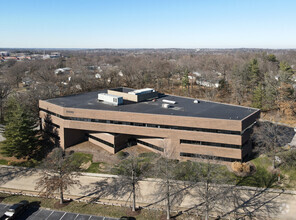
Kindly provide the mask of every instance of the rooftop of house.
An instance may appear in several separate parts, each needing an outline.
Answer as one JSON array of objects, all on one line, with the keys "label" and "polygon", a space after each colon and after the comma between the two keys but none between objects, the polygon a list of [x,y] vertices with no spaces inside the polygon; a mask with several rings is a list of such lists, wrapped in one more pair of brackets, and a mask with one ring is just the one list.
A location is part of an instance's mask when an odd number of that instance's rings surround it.
[{"label": "rooftop of house", "polygon": [[[67,96],[45,100],[50,103],[65,107],[72,108],[113,111],[128,112],[152,114],[169,115],[193,117],[213,118],[218,119],[237,120],[241,120],[259,110],[252,108],[220,103],[196,99],[164,94],[159,94],[159,97],[155,99],[147,100],[140,102],[135,102],[124,100],[123,105],[115,106],[98,101],[98,93],[107,93],[107,90],[101,90],[99,91],[91,92],[80,94]],[[126,93],[134,89],[124,88],[121,90]],[[174,105],[165,101],[175,101]],[[164,107],[163,104],[168,104],[169,106]]]}]

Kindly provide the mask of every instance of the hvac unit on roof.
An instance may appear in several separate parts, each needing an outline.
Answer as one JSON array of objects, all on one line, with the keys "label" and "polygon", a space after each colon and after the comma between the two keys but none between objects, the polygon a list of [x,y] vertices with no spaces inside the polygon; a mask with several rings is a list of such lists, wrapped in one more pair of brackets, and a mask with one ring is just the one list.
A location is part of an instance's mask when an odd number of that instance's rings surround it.
[{"label": "hvac unit on roof", "polygon": [[172,104],[176,104],[176,101],[169,100],[163,99],[162,102]]},{"label": "hvac unit on roof", "polygon": [[123,97],[109,94],[103,93],[99,93],[98,96],[98,100],[107,103],[114,105],[117,105],[115,106],[123,104]]},{"label": "hvac unit on roof", "polygon": [[135,90],[128,92],[128,94],[137,95],[150,93],[155,92],[155,90],[150,88],[146,88],[142,89]]}]

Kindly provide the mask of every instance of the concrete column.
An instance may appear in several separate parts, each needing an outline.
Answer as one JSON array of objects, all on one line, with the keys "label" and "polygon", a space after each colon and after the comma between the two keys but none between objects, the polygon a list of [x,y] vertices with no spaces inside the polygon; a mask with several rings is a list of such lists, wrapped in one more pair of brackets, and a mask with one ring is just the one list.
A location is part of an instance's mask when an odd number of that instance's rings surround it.
[{"label": "concrete column", "polygon": [[63,149],[65,149],[65,137],[64,133],[65,135],[64,129],[66,129],[62,126],[60,126],[59,133],[60,140],[59,141],[60,147]]}]

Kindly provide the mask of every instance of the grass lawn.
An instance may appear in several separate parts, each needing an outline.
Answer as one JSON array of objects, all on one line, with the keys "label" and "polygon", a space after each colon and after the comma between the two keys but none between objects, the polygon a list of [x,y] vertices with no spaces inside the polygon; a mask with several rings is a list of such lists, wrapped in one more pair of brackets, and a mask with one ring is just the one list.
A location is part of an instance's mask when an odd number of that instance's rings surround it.
[{"label": "grass lawn", "polygon": [[8,165],[8,161],[5,159],[0,159],[0,165]]},{"label": "grass lawn", "polygon": [[105,163],[102,162],[93,162],[87,170],[85,170],[85,172],[94,173],[106,173],[102,170],[101,165]]},{"label": "grass lawn", "polygon": [[[130,209],[125,207],[111,206],[107,205],[103,205],[92,203],[85,203],[72,201],[68,205],[61,208],[55,208],[54,204],[59,200],[54,199],[50,199],[34,197],[17,195],[12,195],[8,194],[0,193],[0,197],[4,197],[2,203],[11,204],[16,203],[22,200],[26,200],[30,202],[39,203],[42,208],[47,208],[51,209],[64,211],[77,213],[95,215],[100,216],[115,217],[119,218],[122,216],[131,216]],[[160,211],[142,209],[139,215],[135,216],[137,220],[149,220],[162,219],[160,218],[166,214]],[[184,220],[188,218],[193,219],[191,215],[191,218],[187,215],[180,216],[175,219]]]},{"label": "grass lawn", "polygon": [[270,158],[268,156],[264,155],[261,156],[250,161],[253,162],[256,167],[259,166],[263,167],[263,168],[267,169],[269,169],[267,168],[272,166],[272,162]]},{"label": "grass lawn", "polygon": [[74,160],[79,161],[83,163],[88,163],[86,162],[92,161],[93,155],[91,154],[84,153],[80,152],[76,152],[72,155],[74,159]]}]

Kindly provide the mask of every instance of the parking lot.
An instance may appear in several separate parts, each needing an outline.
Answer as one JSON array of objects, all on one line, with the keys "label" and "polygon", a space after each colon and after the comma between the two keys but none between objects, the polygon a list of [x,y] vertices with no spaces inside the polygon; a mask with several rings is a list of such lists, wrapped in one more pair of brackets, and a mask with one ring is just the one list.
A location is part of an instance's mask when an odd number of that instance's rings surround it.
[{"label": "parking lot", "polygon": [[[119,220],[116,218],[104,217],[88,215],[83,214],[71,213],[60,211],[49,210],[40,208],[36,206],[30,205],[28,209],[19,216],[18,216],[17,220],[68,220]],[[12,205],[3,204],[0,204],[0,218],[4,215],[5,211]]]}]

